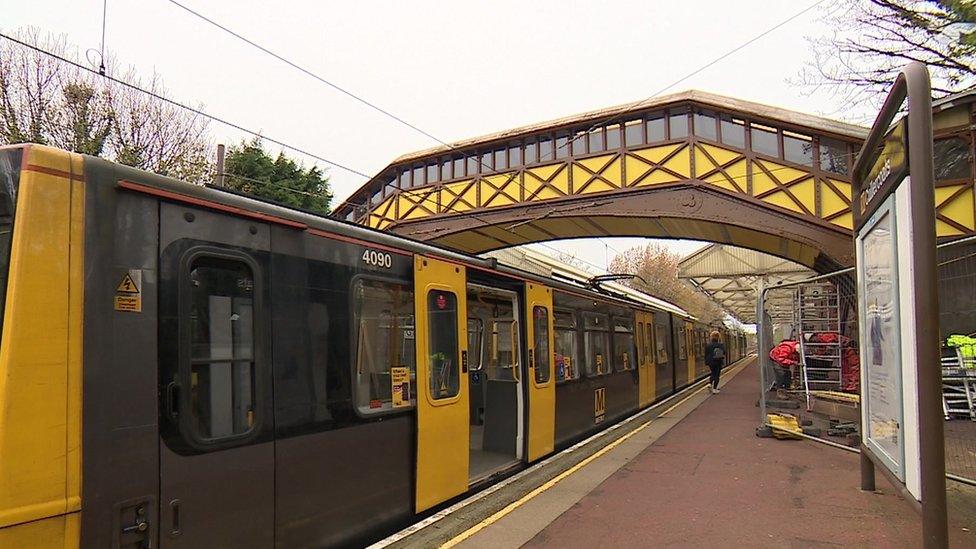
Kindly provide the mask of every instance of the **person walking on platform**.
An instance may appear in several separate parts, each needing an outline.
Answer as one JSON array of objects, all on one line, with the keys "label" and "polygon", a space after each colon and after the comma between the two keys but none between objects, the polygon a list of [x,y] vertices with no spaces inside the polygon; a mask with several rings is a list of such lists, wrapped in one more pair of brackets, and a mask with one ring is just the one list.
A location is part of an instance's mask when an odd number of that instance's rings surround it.
[{"label": "person walking on platform", "polygon": [[725,364],[726,356],[726,350],[724,345],[720,340],[720,334],[717,330],[710,333],[710,341],[706,347],[704,353],[706,365],[710,368],[711,374],[710,378],[711,394],[717,394],[721,391],[718,388],[721,371]]}]

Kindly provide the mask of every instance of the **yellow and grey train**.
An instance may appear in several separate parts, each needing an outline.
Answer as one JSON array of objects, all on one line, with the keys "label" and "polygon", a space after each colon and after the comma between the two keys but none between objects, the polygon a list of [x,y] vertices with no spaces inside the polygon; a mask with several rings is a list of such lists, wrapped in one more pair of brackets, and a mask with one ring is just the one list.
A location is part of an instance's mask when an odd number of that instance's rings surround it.
[{"label": "yellow and grey train", "polygon": [[[707,374],[701,357],[707,328],[678,314],[403,238],[216,189],[188,184],[98,159],[37,145],[0,147],[0,547],[300,547],[365,543],[430,509],[549,454],[671,394]],[[744,338],[725,333],[731,361],[743,356]]]}]

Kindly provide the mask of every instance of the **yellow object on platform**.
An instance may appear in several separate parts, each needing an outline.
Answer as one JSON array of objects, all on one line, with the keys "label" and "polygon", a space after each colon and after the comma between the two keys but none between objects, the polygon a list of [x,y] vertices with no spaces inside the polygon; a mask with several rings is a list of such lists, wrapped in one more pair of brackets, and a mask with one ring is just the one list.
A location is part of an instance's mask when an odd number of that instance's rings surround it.
[{"label": "yellow object on platform", "polygon": [[789,414],[769,413],[767,416],[767,422],[773,429],[773,436],[780,439],[798,439],[802,437],[791,434],[792,433],[801,434],[802,430],[796,417]]}]

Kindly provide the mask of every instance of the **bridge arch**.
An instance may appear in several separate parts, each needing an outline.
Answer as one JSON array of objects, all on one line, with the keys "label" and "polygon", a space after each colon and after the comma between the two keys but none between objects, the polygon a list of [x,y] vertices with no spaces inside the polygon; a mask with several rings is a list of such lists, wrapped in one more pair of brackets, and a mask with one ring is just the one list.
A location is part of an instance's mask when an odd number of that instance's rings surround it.
[{"label": "bridge arch", "polygon": [[[867,131],[863,127],[707,93],[692,91],[521,128],[401,156],[336,209],[337,217],[473,253],[533,242],[577,237],[636,236],[695,239],[730,244],[769,253],[821,271],[853,264],[849,169]],[[972,177],[964,181],[950,181],[936,189],[941,237],[976,234]]]}]

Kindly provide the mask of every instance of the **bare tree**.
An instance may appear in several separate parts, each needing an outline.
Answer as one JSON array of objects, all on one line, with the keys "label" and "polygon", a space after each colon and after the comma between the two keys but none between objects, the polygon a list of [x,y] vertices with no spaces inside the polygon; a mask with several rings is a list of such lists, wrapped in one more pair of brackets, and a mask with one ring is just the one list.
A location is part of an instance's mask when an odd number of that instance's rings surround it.
[{"label": "bare tree", "polygon": [[824,7],[824,19],[832,30],[828,36],[808,37],[812,57],[792,83],[800,85],[811,91],[826,90],[835,96],[847,115],[860,106],[865,111],[877,108],[900,69],[912,60],[927,64],[932,74],[934,94],[940,96],[960,91],[976,83],[976,45],[973,41],[974,16],[976,12],[968,0],[833,0]]},{"label": "bare tree", "polygon": [[663,246],[656,244],[649,244],[643,247],[631,248],[614,257],[610,266],[610,272],[635,274],[643,278],[621,281],[625,284],[659,298],[675,303],[706,324],[712,324],[722,322],[727,314],[707,296],[693,289],[678,278],[680,257]]},{"label": "bare tree", "polygon": [[[210,170],[208,152],[211,147],[206,119],[148,95],[31,49],[6,41],[0,41],[0,143],[33,142],[55,146],[76,152],[101,156],[127,165],[194,182],[206,181]],[[65,36],[43,35],[34,27],[16,33],[18,39],[65,58],[78,61],[78,50],[67,43]],[[158,74],[154,74],[145,84],[131,67],[119,79],[164,97],[167,93]],[[120,73],[113,59],[105,59],[109,74]]]}]

